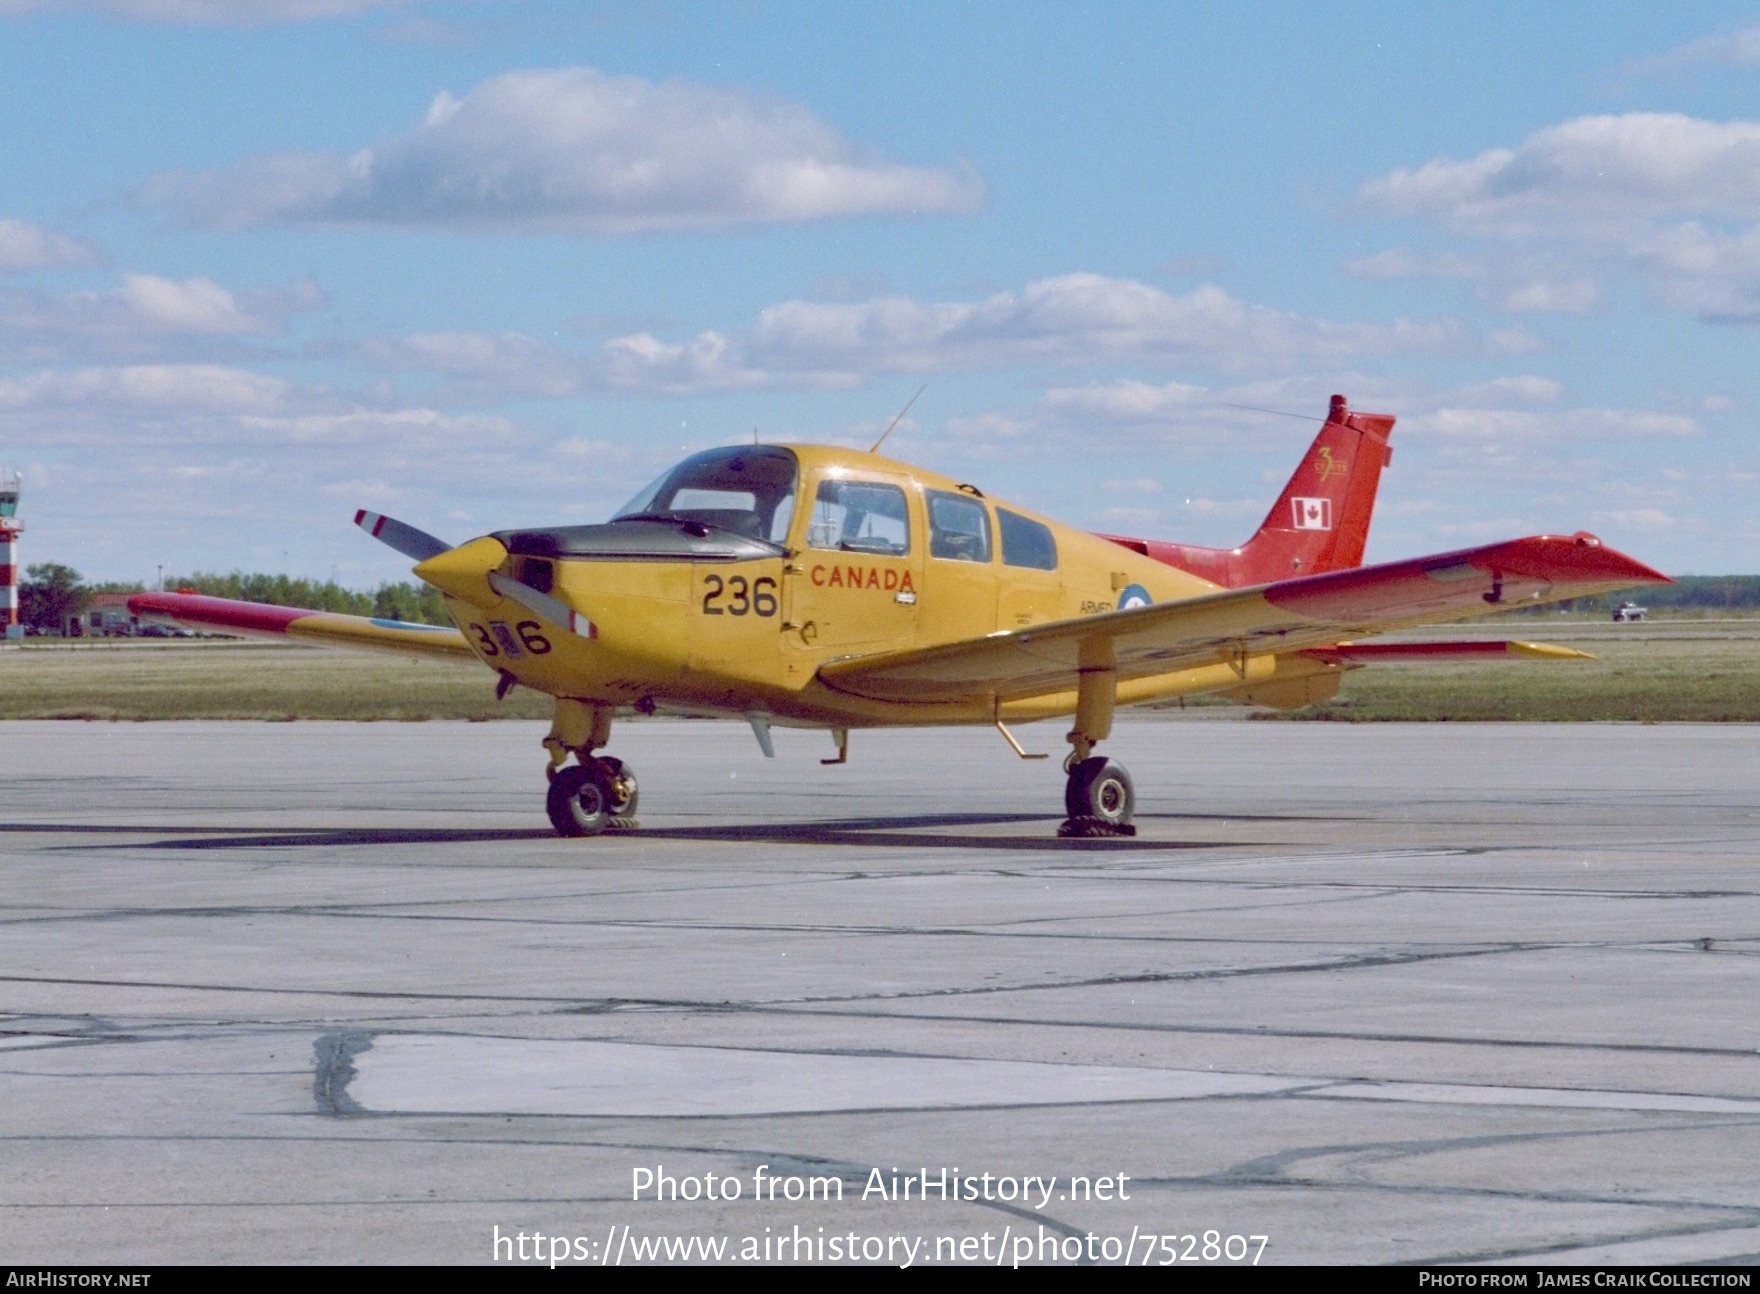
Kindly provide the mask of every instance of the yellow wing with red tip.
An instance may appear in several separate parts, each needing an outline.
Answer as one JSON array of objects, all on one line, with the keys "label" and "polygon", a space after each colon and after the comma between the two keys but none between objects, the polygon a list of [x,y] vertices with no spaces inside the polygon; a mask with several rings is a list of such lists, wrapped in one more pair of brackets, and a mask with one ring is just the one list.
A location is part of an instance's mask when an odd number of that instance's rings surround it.
[{"label": "yellow wing with red tip", "polygon": [[287,639],[315,644],[471,659],[475,655],[458,629],[180,593],[142,593],[129,599],[130,613],[141,617],[172,621],[188,628],[257,637]]},{"label": "yellow wing with red tip", "polygon": [[[1113,671],[1121,682],[1245,658],[1300,653],[1352,663],[1355,657],[1461,653],[1460,644],[1393,644],[1377,652],[1351,648],[1340,641],[1416,625],[1463,619],[1527,602],[1585,596],[1645,583],[1666,582],[1668,578],[1585,535],[1535,537],[1405,561],[1341,571],[991,635],[945,646],[827,662],[818,672],[823,683],[838,691],[876,701],[934,703],[989,697],[1001,701],[1073,691],[1086,670]],[[1557,656],[1568,650],[1536,648],[1527,655]]]}]

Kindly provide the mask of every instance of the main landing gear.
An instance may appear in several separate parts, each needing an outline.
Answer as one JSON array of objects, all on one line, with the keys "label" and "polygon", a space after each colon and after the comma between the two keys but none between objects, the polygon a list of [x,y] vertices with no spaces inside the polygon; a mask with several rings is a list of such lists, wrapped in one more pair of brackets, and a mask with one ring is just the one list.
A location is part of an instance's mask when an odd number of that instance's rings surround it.
[{"label": "main landing gear", "polygon": [[1069,816],[1057,833],[1063,837],[1121,835],[1136,835],[1135,827],[1129,824],[1134,810],[1134,789],[1128,773],[1121,764],[1100,755],[1078,760],[1072,755],[1066,765],[1068,776],[1065,793],[1065,807]]},{"label": "main landing gear", "polygon": [[1093,639],[1080,643],[1077,713],[1068,740],[1073,748],[1064,765],[1068,777],[1065,793],[1066,820],[1058,827],[1059,837],[1135,836],[1137,830],[1130,823],[1134,808],[1134,790],[1129,776],[1121,764],[1093,753],[1093,746],[1110,734],[1116,695],[1116,669],[1111,639]]},{"label": "main landing gear", "polygon": [[[634,770],[617,758],[591,753],[609,740],[611,708],[558,697],[552,727],[543,744],[550,753],[549,786],[545,807],[558,835],[576,837],[634,830],[638,825],[633,816],[639,797]],[[571,754],[579,761],[573,765],[565,764]]]}]

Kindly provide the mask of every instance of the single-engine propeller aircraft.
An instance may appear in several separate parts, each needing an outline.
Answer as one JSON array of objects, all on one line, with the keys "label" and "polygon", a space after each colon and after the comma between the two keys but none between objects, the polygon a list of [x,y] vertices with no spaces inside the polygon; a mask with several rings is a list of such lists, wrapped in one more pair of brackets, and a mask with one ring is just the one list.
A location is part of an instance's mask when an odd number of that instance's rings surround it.
[{"label": "single-engine propeller aircraft", "polygon": [[828,729],[845,763],[851,730],[884,726],[991,725],[1025,758],[1008,724],[1071,715],[1063,835],[1131,834],[1134,793],[1127,771],[1095,750],[1111,731],[1115,707],[1203,693],[1251,704],[1293,709],[1334,695],[1344,671],[1385,659],[1483,656],[1570,658],[1583,653],[1524,642],[1360,643],[1386,631],[1668,580],[1585,532],[1531,537],[1372,566],[1360,565],[1394,418],[1352,411],[1335,395],[1328,418],[1259,530],[1239,548],[1220,550],[1073,530],[945,477],[870,453],[818,446],[753,444],[698,452],[664,474],[604,524],[499,531],[456,547],[392,518],[361,511],[356,524],[415,562],[414,574],[443,592],[454,629],[177,594],[137,594],[130,610],[199,628],[282,636],[308,642],[478,659],[499,675],[498,696],[518,684],[553,696],[547,813],[562,836],[632,828],[638,789],[633,769],[606,753],[615,715],[660,713],[744,718],[769,756],[771,724]]}]

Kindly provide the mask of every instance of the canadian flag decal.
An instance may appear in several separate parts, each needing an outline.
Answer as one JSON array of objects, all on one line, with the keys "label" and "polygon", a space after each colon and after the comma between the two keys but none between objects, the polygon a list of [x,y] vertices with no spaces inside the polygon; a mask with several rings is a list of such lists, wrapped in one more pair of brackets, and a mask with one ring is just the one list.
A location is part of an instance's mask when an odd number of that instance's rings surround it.
[{"label": "canadian flag decal", "polygon": [[1294,528],[1300,530],[1315,530],[1328,531],[1332,529],[1331,508],[1331,500],[1326,498],[1315,498],[1293,497],[1291,501],[1292,505]]}]

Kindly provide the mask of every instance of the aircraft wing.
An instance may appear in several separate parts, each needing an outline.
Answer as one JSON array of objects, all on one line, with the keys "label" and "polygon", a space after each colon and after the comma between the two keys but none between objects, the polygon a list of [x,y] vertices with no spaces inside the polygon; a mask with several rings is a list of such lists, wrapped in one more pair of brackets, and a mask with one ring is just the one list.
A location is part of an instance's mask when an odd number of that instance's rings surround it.
[{"label": "aircraft wing", "polygon": [[171,621],[190,628],[254,637],[287,639],[314,644],[476,659],[462,634],[454,628],[278,606],[192,594],[141,593],[129,598],[129,612],[138,616]]},{"label": "aircraft wing", "polygon": [[837,691],[882,701],[947,702],[985,696],[1009,700],[1077,689],[1081,667],[1109,657],[1121,681],[1236,660],[1244,656],[1335,648],[1354,639],[1405,627],[1464,619],[1504,609],[1602,593],[1641,584],[1670,582],[1667,577],[1581,533],[1571,536],[1539,536],[1380,565],[1361,567],[991,635],[944,646],[843,659],[822,664],[817,677]]}]

